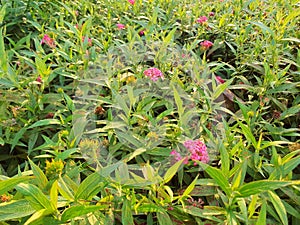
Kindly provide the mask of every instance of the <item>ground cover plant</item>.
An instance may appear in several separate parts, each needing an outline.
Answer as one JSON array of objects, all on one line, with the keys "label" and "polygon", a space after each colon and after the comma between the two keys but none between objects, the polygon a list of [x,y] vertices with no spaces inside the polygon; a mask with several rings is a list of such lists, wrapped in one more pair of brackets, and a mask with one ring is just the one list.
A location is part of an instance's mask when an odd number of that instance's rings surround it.
[{"label": "ground cover plant", "polygon": [[181,0],[126,0],[92,1],[1,0],[0,11],[0,210],[0,224],[162,224],[258,224],[300,224],[300,173],[299,169],[300,157],[300,3],[294,0],[243,1],[231,0],[209,1]]}]

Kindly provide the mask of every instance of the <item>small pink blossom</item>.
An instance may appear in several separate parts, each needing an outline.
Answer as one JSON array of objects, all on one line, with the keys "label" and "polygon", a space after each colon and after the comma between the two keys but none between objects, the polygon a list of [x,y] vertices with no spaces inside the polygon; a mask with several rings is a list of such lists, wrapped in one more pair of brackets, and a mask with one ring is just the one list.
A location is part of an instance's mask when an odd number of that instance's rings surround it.
[{"label": "small pink blossom", "polygon": [[38,76],[36,80],[37,82],[42,83],[43,82],[41,76]]},{"label": "small pink blossom", "polygon": [[42,39],[40,43],[41,44],[45,44],[49,46],[51,48],[55,48],[56,46],[54,40],[55,39],[50,38],[49,35],[45,34]]},{"label": "small pink blossom", "polygon": [[216,76],[216,79],[218,83],[223,84],[225,82],[220,76]]},{"label": "small pink blossom", "polygon": [[206,50],[212,46],[213,46],[213,43],[207,40],[204,41],[200,43],[200,44],[203,49]]},{"label": "small pink blossom", "polygon": [[184,142],[184,146],[188,149],[191,155],[190,154],[190,158],[193,162],[194,160],[194,165],[197,165],[196,161],[200,161],[204,163],[208,163],[209,161],[208,153],[207,152],[207,148],[205,144],[202,141],[198,140],[189,140]]},{"label": "small pink blossom", "polygon": [[209,16],[212,17],[216,14],[213,12],[209,12]]},{"label": "small pink blossom", "polygon": [[155,68],[150,68],[144,71],[144,75],[148,77],[153,81],[157,81],[159,78],[163,78],[163,74],[159,69]]},{"label": "small pink blossom", "polygon": [[[197,165],[197,161],[200,161],[204,163],[208,163],[209,162],[209,158],[206,145],[202,141],[198,140],[186,140],[183,145],[185,146],[188,151],[187,155],[184,158],[183,164],[188,164],[188,161],[191,160],[194,162],[194,165]],[[170,154],[173,156],[176,161],[183,159],[183,158],[180,153],[174,150],[172,150]]]},{"label": "small pink blossom", "polygon": [[144,36],[145,35],[145,31],[144,30],[140,30],[142,31],[139,31],[138,35],[139,33],[139,36]]},{"label": "small pink blossom", "polygon": [[134,5],[135,4],[135,0],[128,0],[128,2],[132,5]]},{"label": "small pink blossom", "polygon": [[87,39],[87,42],[89,46],[92,46],[92,39],[84,36],[82,38],[82,42],[86,41],[84,40]]},{"label": "small pink blossom", "polygon": [[123,24],[119,23],[116,25],[119,30],[125,29],[127,27]]},{"label": "small pink blossom", "polygon": [[201,24],[203,24],[208,21],[208,18],[205,16],[201,16],[195,21]]}]

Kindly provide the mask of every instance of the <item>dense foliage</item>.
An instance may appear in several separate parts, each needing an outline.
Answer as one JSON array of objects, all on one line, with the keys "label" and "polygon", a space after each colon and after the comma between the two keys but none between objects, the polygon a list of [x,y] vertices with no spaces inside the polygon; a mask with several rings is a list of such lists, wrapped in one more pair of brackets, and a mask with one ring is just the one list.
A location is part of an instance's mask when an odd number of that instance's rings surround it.
[{"label": "dense foliage", "polygon": [[185,0],[60,0],[1,0],[0,13],[0,224],[159,224],[163,225],[182,224],[285,224],[300,224],[300,172],[299,168],[300,158],[300,13],[299,2],[295,0],[240,1],[236,0],[205,1]]}]

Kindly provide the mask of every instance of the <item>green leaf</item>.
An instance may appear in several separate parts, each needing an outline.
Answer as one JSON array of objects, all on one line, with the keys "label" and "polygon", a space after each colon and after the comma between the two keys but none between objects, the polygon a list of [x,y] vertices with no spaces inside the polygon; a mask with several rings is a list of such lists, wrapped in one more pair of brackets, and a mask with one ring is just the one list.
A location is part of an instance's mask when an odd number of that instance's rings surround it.
[{"label": "green leaf", "polygon": [[126,99],[122,98],[123,97],[115,92],[114,95],[115,93],[115,97],[116,103],[120,108],[121,109],[122,109],[125,114],[128,119],[129,117],[130,111],[131,111],[128,106],[126,102]]},{"label": "green leaf", "polygon": [[230,186],[228,180],[221,170],[218,169],[203,163],[199,162],[203,169],[208,173],[210,177],[214,179],[214,180],[226,194],[228,196],[230,196],[231,191]]},{"label": "green leaf", "polygon": [[139,213],[143,213],[158,212],[164,212],[164,210],[156,204],[152,203],[143,203],[145,204],[140,204],[142,205],[138,206],[137,210]]},{"label": "green leaf", "polygon": [[242,218],[239,218],[245,222],[245,224],[249,224],[248,219],[248,212],[246,202],[247,201],[243,198],[241,198],[237,200],[238,205],[240,210],[240,217]]},{"label": "green leaf", "polygon": [[125,159],[123,160],[126,162],[128,162],[135,158],[136,156],[140,155],[148,150],[144,148],[139,148],[137,149],[133,152],[127,155]]},{"label": "green leaf", "polygon": [[24,134],[27,130],[28,129],[24,127],[22,128],[18,131],[14,137],[14,139],[12,141],[11,146],[11,150],[9,151],[13,152],[12,151],[15,147],[15,146],[19,144],[19,140],[22,138]]},{"label": "green leaf", "polygon": [[266,201],[263,201],[262,206],[261,204],[261,209],[259,214],[258,219],[256,223],[256,225],[261,225],[266,224],[266,205],[267,207]]},{"label": "green leaf", "polygon": [[26,176],[22,176],[20,177],[8,178],[10,179],[0,181],[0,195],[1,195],[14,188],[20,183],[25,182],[31,179],[33,179],[33,177]]},{"label": "green leaf", "polygon": [[95,172],[87,177],[83,181],[79,186],[77,191],[75,194],[75,198],[76,200],[81,199],[89,200],[90,199],[100,191],[103,187],[103,178],[99,173]]},{"label": "green leaf", "polygon": [[50,211],[50,212],[55,211],[55,209],[46,195],[44,195],[42,191],[37,187],[31,184],[18,184],[18,185],[16,188],[19,192],[23,194],[27,200],[31,203],[34,208],[38,210],[42,209],[46,209]]},{"label": "green leaf", "polygon": [[132,213],[131,206],[131,202],[127,199],[126,198],[123,202],[122,211],[122,224],[134,225]]},{"label": "green leaf", "polygon": [[66,222],[73,218],[85,215],[89,213],[91,213],[102,209],[107,206],[99,205],[77,205],[69,208],[64,211],[61,218],[62,222]]},{"label": "green leaf", "polygon": [[1,67],[0,67],[2,71],[7,72],[8,69],[7,56],[4,43],[3,30],[3,29],[1,26],[0,33],[0,53],[1,57],[0,64]]},{"label": "green leaf", "polygon": [[287,215],[285,207],[280,198],[278,195],[271,191],[269,191],[268,194],[271,201],[280,219],[283,224],[284,225],[288,225],[288,222]]},{"label": "green leaf", "polygon": [[283,120],[291,116],[295,116],[299,111],[300,113],[300,104],[293,106],[288,108],[288,109],[281,113],[280,118],[280,120]]},{"label": "green leaf", "polygon": [[247,160],[246,160],[242,163],[240,163],[237,165],[239,169],[238,170],[235,174],[232,181],[232,189],[234,190],[239,187],[240,187],[240,186],[244,181],[246,174],[248,164],[247,166]]},{"label": "green leaf", "polygon": [[174,40],[174,35],[177,29],[177,27],[175,27],[175,29],[174,27],[164,39],[163,37],[163,42],[166,47],[169,43],[170,43],[173,38]]},{"label": "green leaf", "polygon": [[168,212],[158,212],[157,214],[157,218],[160,225],[173,225],[173,222],[172,221],[167,213]]},{"label": "green leaf", "polygon": [[276,36],[275,35],[273,31],[267,26],[261,22],[259,21],[255,22],[257,21],[248,21],[251,23],[258,26],[262,29],[262,32],[266,35],[267,33],[271,34],[272,37]]},{"label": "green leaf", "polygon": [[52,185],[51,189],[50,190],[50,200],[54,207],[57,208],[58,198],[58,182],[59,181],[55,180]]},{"label": "green leaf", "polygon": [[242,123],[243,122],[237,121],[240,126],[242,130],[242,132],[246,138],[249,143],[253,143],[252,144],[255,148],[256,150],[257,148],[257,142],[250,128]]},{"label": "green leaf", "polygon": [[185,209],[184,208],[184,212],[189,214],[195,216],[203,218],[220,223],[224,223],[224,217],[219,217],[226,214],[226,212],[224,208],[216,206],[205,206],[204,209],[201,209],[197,207],[190,206]]},{"label": "green leaf", "polygon": [[233,212],[232,210],[228,210],[226,215],[227,217],[227,223],[225,224],[232,225],[238,225],[239,223],[237,218]]},{"label": "green leaf", "polygon": [[7,5],[5,4],[4,3],[1,7],[0,14],[0,24],[2,24],[5,16],[6,14],[6,9]]},{"label": "green leaf", "polygon": [[43,217],[48,215],[52,213],[52,212],[46,209],[42,209],[37,211],[24,223],[24,225],[28,225],[37,220],[42,218]]},{"label": "green leaf", "polygon": [[193,181],[185,190],[182,196],[184,197],[187,196],[193,191],[197,181],[199,175],[197,175],[195,179]]},{"label": "green leaf", "polygon": [[41,120],[36,122],[27,128],[29,129],[42,126],[53,125],[55,124],[58,125],[62,123],[58,120],[56,119],[43,119],[45,120]]},{"label": "green leaf", "polygon": [[64,160],[70,157],[71,157],[72,154],[77,152],[78,150],[78,148],[70,148],[72,149],[65,150],[61,152],[58,153],[56,158],[59,159]]},{"label": "green leaf", "polygon": [[212,98],[215,99],[217,99],[223,92],[224,94],[224,92],[232,82],[232,79],[228,80],[224,83],[217,86],[213,93],[213,94]]},{"label": "green leaf", "polygon": [[258,181],[254,181],[243,185],[237,190],[238,194],[237,196],[240,197],[248,197],[251,195],[258,194],[266,191],[273,190],[286,186],[294,184],[296,184],[295,182],[289,181],[282,181],[264,180],[260,180]]},{"label": "green leaf", "polygon": [[64,180],[64,178],[60,176],[58,180],[58,190],[61,195],[66,199],[70,201],[74,201],[74,196],[70,188],[69,188]]},{"label": "green leaf", "polygon": [[284,205],[286,209],[287,213],[298,219],[300,219],[299,209],[300,207],[298,204],[298,207],[292,206],[285,201],[283,199],[282,202]]},{"label": "green leaf", "polygon": [[19,200],[13,200],[9,202],[0,203],[0,221],[5,221],[22,218],[32,214],[36,211],[27,200],[23,199]]},{"label": "green leaf", "polygon": [[164,183],[168,183],[173,177],[177,172],[179,168],[182,164],[184,160],[185,159],[180,159],[182,160],[178,161],[168,169],[164,176]]},{"label": "green leaf", "polygon": [[48,180],[46,176],[40,168],[35,164],[34,163],[33,161],[28,158],[28,160],[30,164],[31,168],[36,179],[36,184],[42,189],[44,189],[46,186],[48,182]]},{"label": "green leaf", "polygon": [[230,167],[230,162],[229,155],[226,148],[225,147],[222,141],[220,139],[219,141],[219,148],[221,159],[221,169],[223,173],[223,174],[228,176]]},{"label": "green leaf", "polygon": [[183,102],[175,86],[173,86],[174,96],[175,101],[178,111],[179,118],[181,118],[184,112],[183,103]]}]

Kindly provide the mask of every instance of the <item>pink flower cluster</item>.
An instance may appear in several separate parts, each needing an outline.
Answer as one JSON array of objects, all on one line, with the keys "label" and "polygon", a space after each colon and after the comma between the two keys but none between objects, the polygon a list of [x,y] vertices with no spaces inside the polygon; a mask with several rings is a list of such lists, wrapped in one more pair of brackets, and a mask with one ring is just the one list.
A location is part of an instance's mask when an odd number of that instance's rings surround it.
[{"label": "pink flower cluster", "polygon": [[148,77],[153,81],[157,81],[159,78],[163,78],[163,74],[159,69],[155,68],[150,68],[144,71],[144,75]]},{"label": "pink flower cluster", "polygon": [[207,22],[208,20],[209,19],[205,16],[201,16],[195,21],[201,24],[203,24]]},{"label": "pink flower cluster", "polygon": [[[209,161],[209,157],[207,152],[207,148],[205,144],[202,141],[198,140],[189,140],[184,142],[184,146],[186,147],[189,152],[189,155],[184,158],[184,164],[188,164],[188,160],[190,160],[194,161],[194,165],[197,165],[196,161],[200,161],[204,163],[208,163]],[[174,156],[175,160],[178,161],[182,159],[183,158],[180,154],[174,150],[170,153],[170,154]]]},{"label": "pink flower cluster", "polygon": [[216,76],[216,79],[219,84],[223,84],[225,82],[220,76]]},{"label": "pink flower cluster", "polygon": [[200,44],[203,50],[206,50],[212,46],[213,46],[213,43],[207,40],[204,41],[200,43]]},{"label": "pink flower cluster", "polygon": [[134,5],[135,4],[135,0],[128,0],[128,2],[132,5]]},{"label": "pink flower cluster", "polygon": [[123,24],[119,23],[116,25],[119,30],[125,29],[127,27]]},{"label": "pink flower cluster", "polygon": [[[196,21],[196,22],[201,24],[205,24],[208,20],[207,16],[200,16]],[[209,15],[209,17],[212,17],[216,14],[214,12],[210,12]]]},{"label": "pink flower cluster", "polygon": [[41,44],[45,44],[49,46],[50,48],[54,48],[56,47],[54,39],[50,38],[50,36],[46,34],[45,34],[42,39],[40,43]]},{"label": "pink flower cluster", "polygon": [[84,40],[87,39],[88,46],[92,46],[92,39],[84,36],[82,38],[82,42],[86,41]]},{"label": "pink flower cluster", "polygon": [[190,157],[191,160],[196,161],[200,161],[204,163],[208,163],[209,161],[208,153],[207,152],[207,148],[205,144],[202,141],[198,140],[189,140],[184,142],[184,146],[188,149],[191,154]]}]

